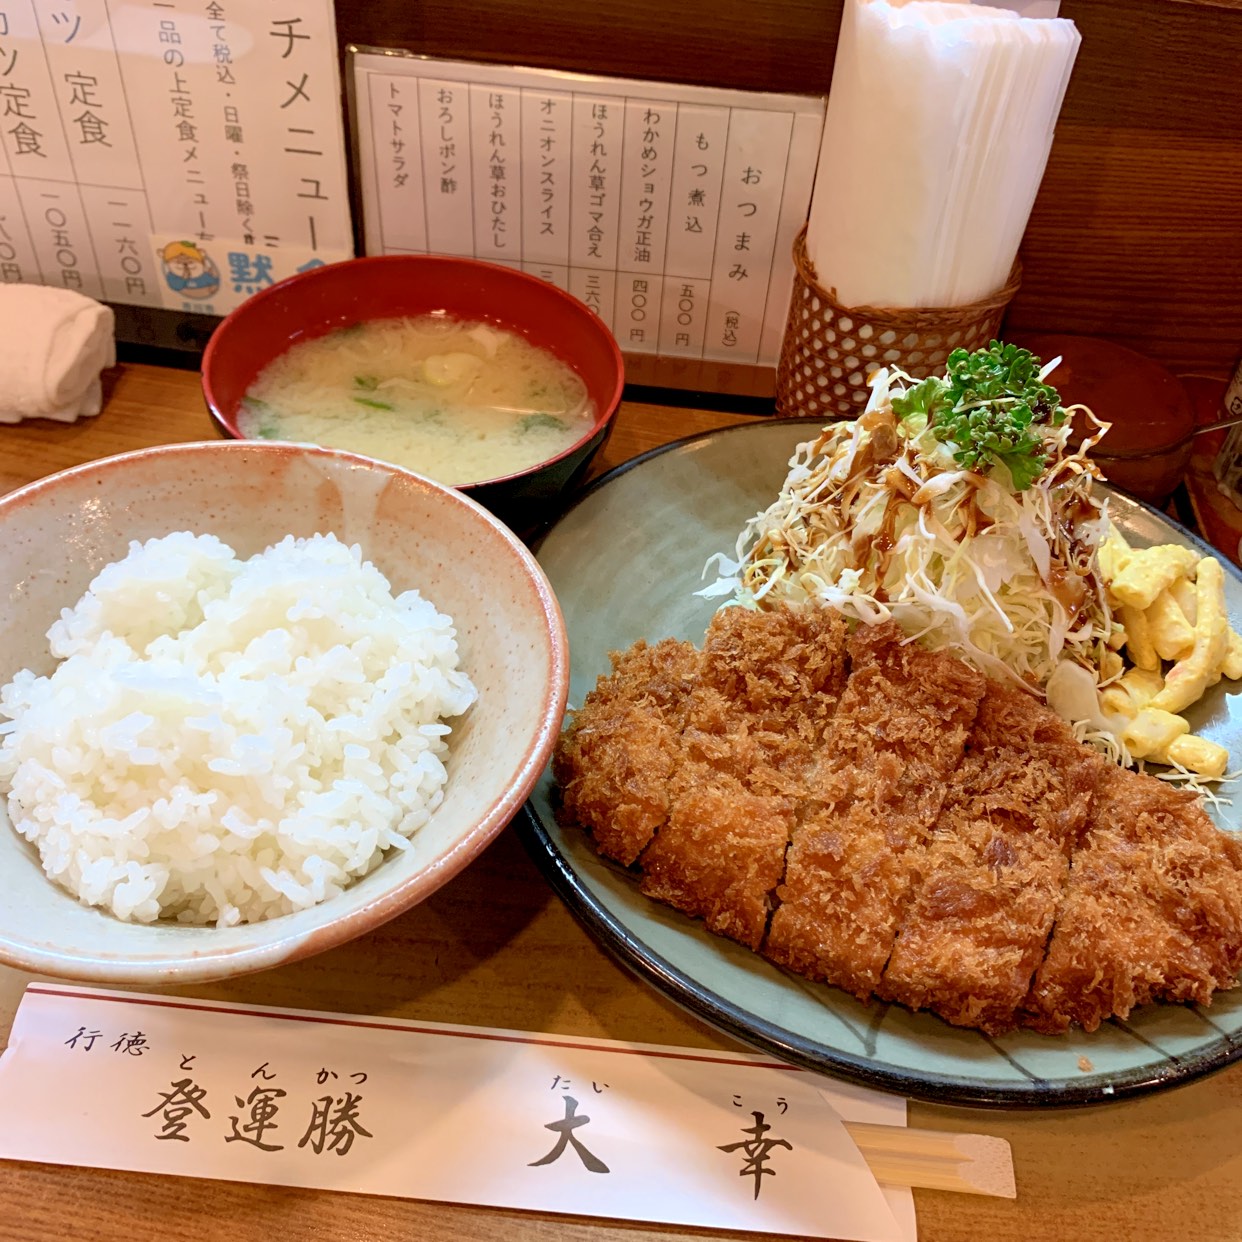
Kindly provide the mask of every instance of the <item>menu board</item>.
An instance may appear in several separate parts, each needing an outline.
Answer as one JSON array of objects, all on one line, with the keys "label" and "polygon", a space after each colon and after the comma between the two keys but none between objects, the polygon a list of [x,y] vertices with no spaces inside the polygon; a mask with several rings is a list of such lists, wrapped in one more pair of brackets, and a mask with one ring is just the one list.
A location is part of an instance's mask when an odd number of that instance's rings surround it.
[{"label": "menu board", "polygon": [[151,0],[138,6],[111,0],[4,0],[0,10],[0,280],[64,286],[112,303],[222,315],[254,292],[292,273],[353,255],[332,0]]},{"label": "menu board", "polygon": [[824,111],[824,99],[606,78],[352,49],[351,82],[367,253],[435,253],[476,257],[536,274],[573,294],[601,316],[627,353],[771,367],[777,360],[794,273],[790,248],[809,205]]}]

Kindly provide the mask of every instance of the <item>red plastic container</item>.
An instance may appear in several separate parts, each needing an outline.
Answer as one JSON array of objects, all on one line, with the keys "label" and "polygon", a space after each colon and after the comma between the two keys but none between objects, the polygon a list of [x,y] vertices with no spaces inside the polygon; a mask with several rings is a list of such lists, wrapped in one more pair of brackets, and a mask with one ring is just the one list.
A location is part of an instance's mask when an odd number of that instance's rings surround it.
[{"label": "red plastic container", "polygon": [[295,343],[367,320],[445,312],[462,320],[481,320],[518,333],[572,367],[584,382],[598,415],[588,434],[557,456],[520,472],[459,487],[517,529],[530,528],[550,514],[557,502],[580,482],[593,458],[606,442],[623,392],[624,370],[619,347],[601,319],[575,298],[538,278],[507,268],[467,258],[413,255],[392,255],[357,259],[323,266],[287,279],[249,298],[222,321],[210,340],[202,359],[202,386],[209,412],[223,436],[242,439],[236,416],[243,398],[261,370]]}]

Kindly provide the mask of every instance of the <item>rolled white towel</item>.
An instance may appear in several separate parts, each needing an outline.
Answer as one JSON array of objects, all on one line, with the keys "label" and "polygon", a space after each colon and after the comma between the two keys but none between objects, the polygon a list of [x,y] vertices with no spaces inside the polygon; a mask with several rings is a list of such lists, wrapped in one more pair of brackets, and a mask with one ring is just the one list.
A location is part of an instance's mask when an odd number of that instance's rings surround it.
[{"label": "rolled white towel", "polygon": [[115,364],[115,327],[112,309],[72,290],[26,284],[1,284],[0,289],[0,423],[16,423],[26,418],[44,418],[67,422],[99,413],[102,403],[100,371]]}]

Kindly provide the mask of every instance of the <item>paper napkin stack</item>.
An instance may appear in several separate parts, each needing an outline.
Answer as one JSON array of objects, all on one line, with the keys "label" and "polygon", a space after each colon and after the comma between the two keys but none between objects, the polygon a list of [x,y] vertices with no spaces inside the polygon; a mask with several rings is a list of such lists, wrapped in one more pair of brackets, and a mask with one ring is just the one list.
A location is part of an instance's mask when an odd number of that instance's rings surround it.
[{"label": "paper napkin stack", "polygon": [[844,306],[949,307],[973,302],[1001,288],[1008,277],[1042,177],[1080,37],[1071,20],[1023,18],[1009,10],[933,0],[846,0],[807,234],[807,249],[821,282]]}]

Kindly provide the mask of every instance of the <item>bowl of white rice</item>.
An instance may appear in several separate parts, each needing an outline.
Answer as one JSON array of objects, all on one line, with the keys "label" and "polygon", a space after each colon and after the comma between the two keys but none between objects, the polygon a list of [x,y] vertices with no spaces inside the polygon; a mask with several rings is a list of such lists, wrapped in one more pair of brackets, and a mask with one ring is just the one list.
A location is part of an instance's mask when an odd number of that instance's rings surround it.
[{"label": "bowl of white rice", "polygon": [[374,928],[428,896],[474,858],[512,818],[546,763],[562,719],[567,691],[567,645],[559,609],[540,567],[511,532],[468,497],[403,470],[346,452],[281,443],[215,442],[167,446],[93,462],[0,497],[0,585],[8,604],[0,615],[0,960],[21,969],[96,982],[183,983],[263,969],[316,953]]}]

